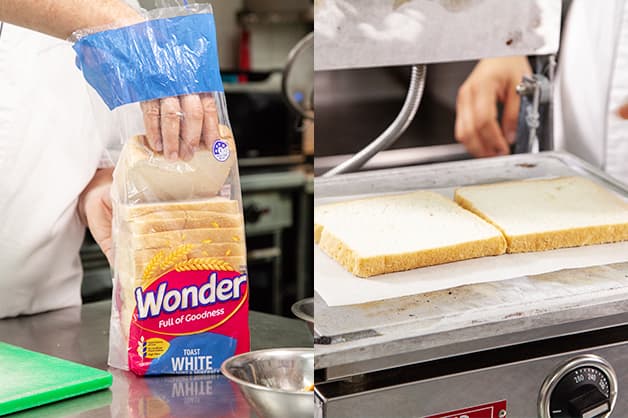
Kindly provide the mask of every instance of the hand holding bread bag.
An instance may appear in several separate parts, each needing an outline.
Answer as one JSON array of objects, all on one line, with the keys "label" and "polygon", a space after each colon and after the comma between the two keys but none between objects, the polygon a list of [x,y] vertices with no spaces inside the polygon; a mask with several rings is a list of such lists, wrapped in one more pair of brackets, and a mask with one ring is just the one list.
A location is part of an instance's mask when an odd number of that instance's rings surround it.
[{"label": "hand holding bread bag", "polygon": [[[153,11],[149,20],[134,25],[91,34],[80,39],[75,46],[79,57],[79,64],[89,71],[88,81],[101,94],[120,122],[120,141],[109,148],[111,155],[118,155],[112,183],[114,270],[110,338],[109,365],[132,371],[139,375],[216,373],[226,358],[249,350],[248,307],[248,284],[244,227],[235,142],[229,123],[219,69],[213,16],[209,4],[184,6]],[[180,152],[178,159],[173,159],[170,145],[156,146],[152,125],[150,143],[145,131],[134,127],[144,125],[136,102],[163,102],[169,98],[184,104],[190,96],[198,96],[215,103],[211,110],[217,120],[209,134],[204,131],[193,154]],[[184,106],[175,114],[162,107],[162,132],[172,124],[183,127],[186,115]],[[181,149],[188,149],[189,133],[181,128]]]}]

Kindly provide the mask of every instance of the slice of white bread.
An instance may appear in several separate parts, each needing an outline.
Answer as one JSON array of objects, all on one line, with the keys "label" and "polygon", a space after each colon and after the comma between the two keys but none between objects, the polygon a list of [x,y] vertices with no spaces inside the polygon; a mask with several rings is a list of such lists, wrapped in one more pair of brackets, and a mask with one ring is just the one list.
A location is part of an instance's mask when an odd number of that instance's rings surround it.
[{"label": "slice of white bread", "polygon": [[202,211],[161,211],[138,217],[128,221],[126,225],[133,234],[145,234],[149,233],[201,228],[229,228],[240,227],[244,222],[241,214],[225,214],[220,212]]},{"label": "slice of white bread", "polygon": [[[185,259],[196,258],[221,257],[246,256],[245,246],[241,243],[212,243],[210,244],[191,245],[189,250],[185,255]],[[135,251],[133,257],[136,264],[141,265],[147,264],[160,251],[168,252],[169,248],[163,249],[151,249]]]},{"label": "slice of white bread", "polygon": [[461,206],[475,213],[500,229],[508,242],[507,252],[512,253],[538,251],[628,240],[628,203],[602,187],[585,178],[577,177],[562,177],[562,178],[508,182],[486,185],[463,187],[456,190],[455,199]]},{"label": "slice of white bread", "polygon": [[157,203],[137,204],[129,205],[121,204],[117,206],[120,214],[120,219],[129,220],[155,213],[165,212],[170,213],[175,212],[202,211],[219,212],[225,214],[240,214],[238,200],[232,200],[222,197],[213,197],[207,199],[183,202]]},{"label": "slice of white bread", "polygon": [[321,250],[337,261],[356,276],[364,277],[485,256],[504,254],[506,243],[502,235],[497,229],[473,214],[461,208],[452,201],[437,193],[426,191],[418,191],[413,193],[364,199],[317,207],[320,236],[319,245]]},{"label": "slice of white bread", "polygon": [[333,216],[336,206],[346,204],[345,202],[316,206],[314,210],[314,241],[317,245],[319,243],[324,227],[325,219],[329,216]]},{"label": "slice of white bread", "polygon": [[151,202],[178,201],[216,196],[224,184],[236,159],[236,149],[232,134],[228,127],[221,125],[219,130],[222,141],[227,144],[228,151],[223,155],[214,155],[213,150],[202,146],[189,161],[178,160],[174,161],[167,160],[162,153],[153,152],[147,145],[146,138],[142,136],[133,137],[124,145],[114,172],[114,178],[118,188],[120,202],[144,203]]},{"label": "slice of white bread", "polygon": [[184,244],[237,243],[243,243],[245,239],[243,226],[233,228],[204,228],[158,232],[145,234],[128,234],[120,233],[118,237],[119,242],[118,247],[134,251],[149,249],[154,249],[169,248]]}]

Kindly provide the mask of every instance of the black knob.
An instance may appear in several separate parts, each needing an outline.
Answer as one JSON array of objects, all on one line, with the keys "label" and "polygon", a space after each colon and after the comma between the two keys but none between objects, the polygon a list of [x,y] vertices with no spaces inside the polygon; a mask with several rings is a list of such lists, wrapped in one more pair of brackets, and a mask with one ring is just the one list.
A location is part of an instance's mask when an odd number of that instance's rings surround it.
[{"label": "black knob", "polygon": [[568,409],[572,416],[577,417],[590,417],[590,418],[603,416],[605,414],[610,411],[610,404],[608,396],[601,392],[598,387],[592,385],[588,385],[583,388],[582,393],[574,397],[568,401],[569,406]]},{"label": "black knob", "polygon": [[603,371],[596,367],[585,366],[576,369],[569,372],[559,381],[551,395],[550,402],[550,416],[553,418],[595,418],[605,416],[610,410],[611,406],[609,382],[609,378]]}]

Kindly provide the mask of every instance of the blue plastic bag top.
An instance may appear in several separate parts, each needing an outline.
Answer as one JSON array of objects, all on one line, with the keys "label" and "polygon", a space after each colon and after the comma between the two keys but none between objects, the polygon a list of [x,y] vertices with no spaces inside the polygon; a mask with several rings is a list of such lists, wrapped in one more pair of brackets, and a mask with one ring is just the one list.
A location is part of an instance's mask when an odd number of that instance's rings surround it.
[{"label": "blue plastic bag top", "polygon": [[218,58],[215,25],[213,15],[209,13],[203,13],[148,21],[125,27],[96,33],[84,37],[77,41],[73,47],[77,54],[76,63],[87,81],[99,94],[110,109],[129,103],[180,95],[206,92],[223,91]]}]

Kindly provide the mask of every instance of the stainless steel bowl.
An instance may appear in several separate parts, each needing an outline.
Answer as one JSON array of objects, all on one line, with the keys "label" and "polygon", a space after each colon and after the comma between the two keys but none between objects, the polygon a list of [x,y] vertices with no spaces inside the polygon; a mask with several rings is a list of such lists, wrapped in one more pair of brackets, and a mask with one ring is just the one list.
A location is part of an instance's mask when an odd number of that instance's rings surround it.
[{"label": "stainless steel bowl", "polygon": [[248,401],[261,418],[312,418],[314,410],[313,392],[306,390],[314,383],[314,350],[310,348],[277,348],[250,352],[229,358],[222,364],[221,369],[224,376],[237,384]]},{"label": "stainless steel bowl", "polygon": [[307,298],[296,302],[291,306],[291,310],[294,315],[298,318],[305,321],[312,334],[314,333],[314,305],[313,298]]}]

